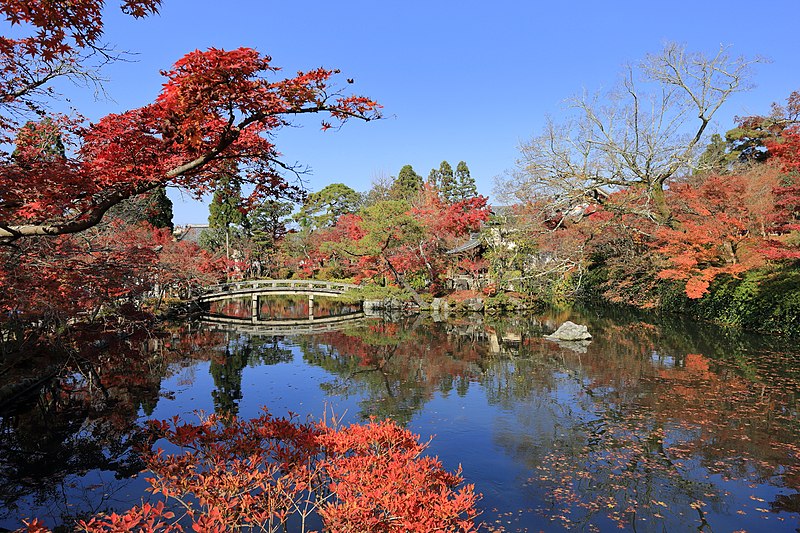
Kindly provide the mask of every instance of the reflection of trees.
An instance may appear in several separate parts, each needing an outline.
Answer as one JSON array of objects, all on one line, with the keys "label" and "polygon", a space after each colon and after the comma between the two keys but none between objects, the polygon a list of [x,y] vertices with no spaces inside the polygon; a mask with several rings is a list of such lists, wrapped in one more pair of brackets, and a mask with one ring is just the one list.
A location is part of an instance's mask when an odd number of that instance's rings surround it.
[{"label": "reflection of trees", "polygon": [[74,330],[57,345],[45,344],[29,347],[22,357],[5,353],[0,363],[0,524],[17,528],[19,517],[37,514],[54,522],[74,523],[74,518],[116,506],[130,506],[130,497],[116,495],[144,466],[133,451],[141,437],[139,422],[142,413],[147,417],[159,401],[161,381],[172,372],[180,369],[186,359],[209,360],[225,341],[224,334],[194,329],[191,325],[164,325],[156,330],[143,324],[124,323],[114,332],[102,327]]},{"label": "reflection of trees", "polygon": [[[549,513],[567,523],[603,524],[609,519],[623,523],[638,520],[640,526],[679,531],[715,522],[711,515],[731,513],[752,502],[721,493],[713,481],[731,479],[746,484],[769,484],[796,489],[800,486],[797,403],[797,357],[781,351],[780,341],[751,337],[706,327],[701,335],[692,335],[686,324],[671,322],[656,325],[628,316],[586,316],[568,317],[587,324],[595,337],[585,353],[578,353],[532,335],[523,339],[518,354],[487,359],[482,381],[490,401],[516,412],[516,424],[500,425],[494,438],[508,451],[529,465],[536,474],[529,483],[547,489],[554,507]],[[797,497],[780,495],[770,506],[775,511],[794,508]]]},{"label": "reflection of trees", "polygon": [[234,334],[234,338],[228,340],[224,344],[224,353],[218,354],[211,358],[210,371],[216,388],[212,393],[216,413],[238,415],[238,401],[242,399],[242,390],[241,386],[243,369],[247,366],[269,365],[292,361],[292,351],[283,347],[278,337],[257,337],[239,336]]},{"label": "reflection of trees", "polygon": [[460,394],[466,393],[470,379],[477,377],[479,370],[477,363],[486,349],[481,343],[464,340],[457,336],[448,335],[444,326],[419,327],[418,323],[404,325],[376,320],[366,326],[342,332],[333,332],[302,339],[300,344],[307,361],[336,375],[336,379],[323,385],[329,393],[347,397],[354,394],[363,396],[360,406],[362,417],[392,418],[403,425],[438,391],[447,394],[454,389]]},{"label": "reflection of trees", "polygon": [[26,360],[3,359],[0,369],[4,383],[0,400],[0,510],[0,520],[18,520],[17,511],[45,502],[53,506],[47,513],[54,513],[66,521],[85,512],[96,512],[109,504],[114,490],[107,486],[95,487],[93,497],[85,497],[83,483],[95,484],[98,480],[84,481],[83,475],[92,470],[113,472],[115,479],[128,478],[139,472],[143,465],[132,450],[140,437],[137,422],[140,410],[152,409],[158,398],[160,383],[166,372],[166,363],[152,351],[159,341],[146,341],[145,331],[133,331],[125,336],[100,332],[85,332],[82,341],[73,345],[84,348],[44,346],[31,352]]},{"label": "reflection of trees", "polygon": [[[258,315],[261,320],[280,319],[284,320],[301,319],[307,319],[309,315],[309,301],[307,295],[284,295],[278,296],[265,293],[258,298]],[[250,318],[252,311],[252,302],[250,297],[240,297],[216,301],[210,304],[209,312],[213,314],[239,318]],[[348,314],[360,311],[361,305],[345,304],[335,297],[315,296],[314,301],[314,316],[318,318]]]}]

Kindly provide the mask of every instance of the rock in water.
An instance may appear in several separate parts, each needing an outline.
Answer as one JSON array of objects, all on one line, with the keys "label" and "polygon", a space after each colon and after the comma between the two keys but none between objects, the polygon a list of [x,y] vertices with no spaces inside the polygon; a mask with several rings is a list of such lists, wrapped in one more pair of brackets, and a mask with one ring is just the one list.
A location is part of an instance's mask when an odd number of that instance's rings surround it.
[{"label": "rock in water", "polygon": [[592,338],[592,335],[588,333],[588,328],[584,325],[579,325],[567,320],[551,335],[545,336],[546,339],[552,340],[573,341],[588,340]]}]

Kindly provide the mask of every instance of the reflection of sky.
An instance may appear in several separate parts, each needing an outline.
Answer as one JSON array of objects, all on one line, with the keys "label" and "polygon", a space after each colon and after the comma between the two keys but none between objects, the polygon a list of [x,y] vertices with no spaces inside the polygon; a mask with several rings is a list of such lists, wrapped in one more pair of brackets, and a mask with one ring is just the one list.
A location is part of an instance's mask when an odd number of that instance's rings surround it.
[{"label": "reflection of sky", "polygon": [[[484,362],[484,371],[472,380],[466,390],[435,391],[424,398],[422,408],[406,414],[412,416],[409,427],[425,440],[433,436],[428,453],[439,456],[449,470],[463,464],[465,478],[484,494],[481,505],[486,511],[484,519],[509,528],[551,529],[555,524],[546,515],[560,512],[559,503],[553,503],[546,494],[547,485],[535,480],[548,455],[555,450],[578,454],[588,439],[602,439],[610,414],[653,392],[647,389],[616,391],[631,371],[651,374],[662,369],[676,370],[676,358],[667,354],[674,350],[643,350],[644,365],[630,370],[619,366],[636,351],[610,353],[608,339],[595,344],[595,351],[605,352],[606,364],[620,374],[616,382],[596,373],[598,353],[579,355],[548,344],[533,342],[527,355]],[[292,411],[302,419],[334,414],[348,423],[361,421],[364,409],[386,400],[378,390],[348,372],[336,375],[306,363],[300,345],[283,343],[294,354],[291,361],[264,366],[249,365],[241,371],[244,396],[239,405],[239,416],[256,417],[264,405],[277,417]],[[681,473],[676,479],[657,477],[650,481],[637,480],[636,490],[647,490],[655,501],[664,500],[669,505],[678,505],[672,511],[671,525],[690,528],[697,520],[678,479],[701,486],[711,483],[716,486],[711,492],[722,496],[715,504],[710,492],[707,511],[715,528],[735,529],[743,518],[736,510],[758,514],[767,504],[750,497],[773,501],[780,488],[749,485],[753,479],[725,480],[719,475],[709,474],[700,462],[690,458],[680,463]],[[187,385],[178,374],[163,384],[174,399],[162,399],[153,416],[167,417],[176,411],[185,415],[195,409],[214,409],[210,391],[215,387],[208,373],[208,363],[198,363],[194,386]],[[664,423],[666,450],[698,436],[699,429]],[[348,368],[347,353],[339,353],[336,347],[311,341],[317,357],[339,360],[341,370]],[[617,527],[600,512],[590,520],[603,528]],[[604,484],[605,480],[583,479],[575,485],[591,492],[597,483]],[[584,459],[578,459],[573,467],[592,468]],[[649,524],[640,522],[638,530],[648,530]],[[429,343],[439,342],[435,336],[429,336]],[[230,345],[241,346],[242,338]],[[390,404],[402,409],[405,403]]]},{"label": "reflection of sky", "polygon": [[[718,355],[693,356],[694,367],[689,368],[687,354],[699,354],[698,343],[718,340],[711,331],[702,337],[657,335],[635,323],[621,327],[607,320],[590,326],[595,338],[586,353],[579,354],[540,339],[540,330],[521,330],[526,341],[517,352],[463,356],[460,351],[474,341],[457,338],[459,329],[451,325],[420,325],[413,332],[363,328],[323,336],[288,339],[230,334],[214,352],[214,361],[183,361],[170,366],[151,418],[182,417],[191,420],[195,411],[213,412],[215,387],[211,364],[224,364],[225,344],[233,354],[251,353],[249,362],[240,367],[242,399],[238,401],[238,415],[247,418],[258,416],[265,405],[275,417],[296,413],[301,420],[335,416],[347,423],[361,422],[364,412],[392,413],[425,441],[433,436],[428,453],[439,456],[448,470],[463,465],[465,478],[483,493],[484,520],[509,530],[551,530],[561,524],[549,519],[564,509],[546,493],[550,486],[538,477],[548,472],[548,456],[557,452],[564,455],[563,466],[574,471],[596,467],[593,475],[575,482],[584,495],[591,497],[607,483],[609,472],[599,460],[607,450],[608,429],[621,420],[623,428],[664,429],[664,449],[678,469],[674,476],[658,471],[619,490],[664,503],[667,521],[652,520],[652,514],[642,514],[636,530],[683,530],[698,526],[697,512],[689,507],[690,495],[700,492],[713,531],[753,530],[792,531],[797,525],[797,514],[766,512],[778,494],[791,494],[782,476],[760,480],[761,473],[774,471],[771,463],[756,472],[753,460],[739,457],[737,450],[719,450],[720,446],[736,446],[737,432],[744,431],[728,412],[741,398],[724,396],[727,384],[735,382],[739,395],[748,382],[739,375],[739,365],[715,371],[716,360],[733,352],[720,343]],[[601,511],[590,518],[602,530],[617,528]],[[732,480],[711,472],[708,463],[723,461]],[[709,380],[717,380],[719,399],[711,401],[704,397]],[[696,401],[696,412],[671,411],[669,405]],[[777,453],[758,455],[759,450],[740,446],[757,460],[773,461]],[[104,473],[90,473],[82,479],[72,478],[78,486],[90,485]],[[641,441],[645,435],[623,435],[621,449]],[[439,364],[463,372],[451,384]],[[121,496],[141,490],[141,480],[117,491]],[[715,423],[699,426],[706,406]],[[372,358],[368,365],[359,365],[358,349]],[[750,353],[741,339],[737,339],[737,354]],[[784,440],[797,433],[791,426],[780,435]],[[735,360],[746,372],[753,372],[753,365]],[[418,381],[400,382],[406,371]],[[686,458],[678,454],[685,443],[690,443]],[[760,354],[759,368],[770,367]],[[683,397],[676,394],[681,386],[690,395]],[[394,343],[407,334],[406,345]]]}]

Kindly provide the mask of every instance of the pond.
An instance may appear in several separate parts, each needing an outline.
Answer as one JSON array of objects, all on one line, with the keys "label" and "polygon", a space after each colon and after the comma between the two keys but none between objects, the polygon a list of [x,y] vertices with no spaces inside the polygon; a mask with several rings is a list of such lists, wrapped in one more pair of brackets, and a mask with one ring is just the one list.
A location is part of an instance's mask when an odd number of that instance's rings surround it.
[{"label": "pond", "polygon": [[[37,516],[52,525],[105,509],[123,509],[142,500],[146,482],[135,475],[142,467],[132,452],[145,419],[179,416],[195,420],[195,411],[234,413],[247,418],[258,416],[263,405],[279,417],[293,411],[301,418],[334,414],[348,422],[390,417],[431,442],[428,451],[452,471],[461,464],[464,476],[483,495],[480,505],[487,531],[531,531],[563,529],[661,531],[795,531],[800,525],[800,424],[798,414],[800,351],[796,342],[738,332],[672,318],[654,319],[614,310],[578,309],[493,320],[477,315],[441,322],[420,315],[393,320],[358,316],[313,334],[286,333],[268,326],[209,323],[177,325],[166,338],[129,338],[128,350],[104,350],[63,364],[55,377],[3,407],[0,452],[0,527],[15,529],[22,518]],[[562,345],[542,338],[566,320],[586,324],[595,338],[587,345]],[[223,303],[214,313],[249,318],[249,301]],[[301,299],[284,304],[295,316],[306,317]],[[261,302],[262,315],[281,306]],[[322,315],[328,315],[329,304],[316,302]],[[25,383],[21,372],[10,379]]]}]

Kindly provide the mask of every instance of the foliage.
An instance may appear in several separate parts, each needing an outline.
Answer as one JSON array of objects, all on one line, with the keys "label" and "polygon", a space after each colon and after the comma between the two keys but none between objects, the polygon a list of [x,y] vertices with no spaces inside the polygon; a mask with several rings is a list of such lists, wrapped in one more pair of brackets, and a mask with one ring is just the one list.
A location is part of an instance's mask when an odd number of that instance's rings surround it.
[{"label": "foliage", "polygon": [[444,200],[450,202],[455,198],[457,184],[451,165],[446,161],[442,161],[438,170],[438,183],[437,187]]},{"label": "foliage", "polygon": [[216,281],[212,259],[193,244],[173,241],[171,233],[165,229],[155,229],[148,225],[127,226],[117,221],[85,232],[80,239],[68,235],[46,240],[27,241],[17,246],[12,253],[2,254],[1,271],[15,273],[3,280],[0,307],[15,320],[27,321],[39,317],[42,326],[65,324],[69,319],[81,316],[91,321],[103,308],[109,309],[140,301],[157,289],[159,297],[171,291],[183,294],[195,287]]},{"label": "foliage", "polygon": [[[290,118],[299,114],[328,112],[334,120],[345,121],[351,117],[373,119],[377,104],[365,98],[328,92],[330,80],[336,71],[318,69],[284,80],[272,81],[267,78],[276,71],[269,58],[251,50],[243,48],[231,51],[214,49],[189,53],[164,75],[168,78],[163,90],[154,103],[117,115],[111,115],[82,130],[64,131],[70,135],[69,142],[79,145],[75,156],[57,164],[30,156],[34,148],[17,145],[27,164],[5,164],[0,170],[0,183],[3,196],[0,237],[7,241],[45,234],[76,233],[96,224],[110,207],[130,197],[164,185],[183,186],[198,195],[217,187],[218,181],[229,178],[231,184],[246,182],[253,184],[250,202],[268,195],[290,194],[292,189],[283,178],[271,136],[277,129],[290,124]],[[239,174],[233,177],[228,170],[232,159],[239,161]],[[56,178],[61,185],[57,188],[47,187]],[[64,205],[71,205],[69,216],[64,217]]]},{"label": "foliage", "polygon": [[[262,200],[301,196],[300,188],[287,180],[296,170],[282,161],[274,143],[276,133],[304,114],[325,115],[323,130],[353,118],[369,120],[379,117],[379,104],[365,97],[344,94],[333,84],[338,71],[319,68],[280,79],[270,57],[250,49],[192,51],[163,73],[165,81],[156,99],[142,107],[105,116],[90,124],[79,117],[53,114],[59,103],[54,84],[61,77],[90,87],[98,83],[91,57],[114,60],[115,54],[99,45],[103,30],[103,1],[55,2],[2,2],[0,12],[14,28],[15,38],[0,37],[0,122],[3,148],[0,153],[0,306],[16,320],[26,319],[41,326],[64,324],[70,314],[91,317],[118,304],[138,303],[149,294],[164,295],[164,286],[158,284],[172,277],[182,288],[208,279],[209,256],[185,244],[172,246],[166,233],[152,232],[135,223],[145,219],[165,228],[171,224],[170,208],[163,191],[166,186],[180,187],[199,197],[215,190],[210,224],[226,227],[246,224],[243,211]],[[160,0],[123,0],[122,10],[138,18],[158,11]],[[184,265],[158,257],[177,248],[188,254]],[[198,273],[196,282],[186,281],[185,272]],[[242,201],[242,186],[252,192]],[[166,265],[179,270],[167,276]]]},{"label": "foliage", "polygon": [[460,239],[479,228],[480,224],[489,217],[485,198],[479,197],[456,203],[446,203],[431,186],[426,185],[419,194],[413,207],[408,202],[395,200],[380,201],[362,209],[355,215],[341,216],[337,225],[324,235],[325,243],[320,250],[330,258],[347,263],[346,272],[358,280],[389,277],[397,284],[413,294],[412,284],[417,288],[430,288],[434,293],[438,290],[448,269],[456,267],[459,258],[445,254]]},{"label": "foliage", "polygon": [[343,303],[359,303],[366,300],[388,300],[395,299],[406,302],[413,301],[412,295],[404,289],[393,285],[387,285],[383,286],[375,284],[365,284],[336,298]]},{"label": "foliage", "polygon": [[800,337],[800,290],[800,271],[795,267],[767,267],[747,271],[738,278],[727,276],[721,276],[712,283],[707,294],[700,299],[689,299],[676,288],[671,292],[666,290],[662,306],[665,311],[687,313],[704,320],[739,327],[745,330],[796,337]]},{"label": "foliage", "polygon": [[460,161],[457,165],[455,173],[455,178],[456,186],[453,200],[464,200],[478,196],[475,180],[471,175],[468,166],[464,161]]},{"label": "foliage", "polygon": [[770,259],[783,260],[795,260],[800,259],[800,127],[796,126],[784,132],[782,142],[768,144],[769,150],[773,152],[780,170],[785,173],[781,178],[781,182],[772,190],[776,199],[771,221],[777,231],[785,236],[781,239],[771,239],[767,244],[765,252]]},{"label": "foliage", "polygon": [[[390,421],[338,427],[320,423],[301,423],[294,419],[276,418],[267,413],[250,420],[210,415],[193,424],[177,420],[151,422],[148,444],[141,453],[154,477],[148,479],[152,492],[165,500],[136,507],[122,514],[101,515],[78,523],[78,530],[90,532],[131,530],[152,531],[183,531],[187,525],[196,531],[224,531],[245,528],[267,531],[284,531],[289,523],[307,532],[311,515],[318,514],[326,531],[419,532],[439,531],[464,532],[475,530],[477,496],[472,485],[463,485],[462,474],[446,472],[438,459],[422,455],[425,448],[417,436]],[[164,439],[179,450],[169,454],[160,449],[152,449],[158,439]],[[47,531],[38,520],[29,524],[27,531]]]},{"label": "foliage", "polygon": [[314,193],[310,194],[295,217],[301,228],[312,231],[333,226],[340,216],[356,212],[359,206],[361,199],[360,195],[347,185],[340,183],[333,183]]},{"label": "foliage", "polygon": [[256,206],[248,215],[248,225],[250,233],[250,237],[255,249],[255,254],[263,262],[268,262],[270,258],[276,255],[278,246],[288,232],[287,224],[294,207],[291,202],[269,199]]},{"label": "foliage", "polygon": [[781,139],[785,130],[797,122],[800,117],[800,92],[794,91],[787,98],[785,107],[774,102],[769,116],[749,116],[736,118],[737,126],[725,133],[725,137],[729,148],[725,160],[729,162],[763,162],[769,159],[774,153],[771,148]]},{"label": "foliage", "polygon": [[122,220],[128,224],[135,224],[146,222],[157,228],[168,228],[171,232],[174,228],[173,221],[173,204],[167,195],[164,186],[130,198],[114,206],[107,214],[107,218],[116,218]]},{"label": "foliage", "polygon": [[[228,175],[222,174],[217,181],[211,203],[209,207],[209,215],[208,219],[209,227],[213,229],[221,228],[228,229],[232,226],[241,226],[246,219],[244,211],[241,187],[240,183],[236,180],[233,174]],[[224,172],[236,172],[233,168]]]},{"label": "foliage", "polygon": [[672,210],[675,214],[676,228],[662,227],[657,232],[656,251],[664,256],[670,267],[662,270],[657,274],[662,279],[685,280],[687,297],[694,298],[702,297],[715,277],[724,274],[737,275],[763,264],[763,257],[755,251],[761,242],[751,236],[758,233],[749,201],[747,178],[736,175],[723,177],[712,176],[698,185],[682,184],[671,187]]},{"label": "foliage", "polygon": [[401,169],[393,183],[390,190],[390,194],[393,199],[409,201],[412,201],[422,188],[423,184],[423,180],[421,176],[416,173],[411,165],[404,165]]}]

